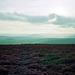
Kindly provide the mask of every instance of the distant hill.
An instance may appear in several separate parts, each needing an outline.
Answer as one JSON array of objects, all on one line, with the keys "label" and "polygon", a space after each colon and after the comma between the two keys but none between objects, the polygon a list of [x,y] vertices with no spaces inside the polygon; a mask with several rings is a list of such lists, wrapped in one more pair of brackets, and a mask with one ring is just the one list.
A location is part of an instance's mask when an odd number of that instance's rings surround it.
[{"label": "distant hill", "polygon": [[35,36],[31,35],[33,36],[30,35],[28,36],[0,36],[0,44],[75,44],[75,38],[44,38],[39,36],[33,35]]}]

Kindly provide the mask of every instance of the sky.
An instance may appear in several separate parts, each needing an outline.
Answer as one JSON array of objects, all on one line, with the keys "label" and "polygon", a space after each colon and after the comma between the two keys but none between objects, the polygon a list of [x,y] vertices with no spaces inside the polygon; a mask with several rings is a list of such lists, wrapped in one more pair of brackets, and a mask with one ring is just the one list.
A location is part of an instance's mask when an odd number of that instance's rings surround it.
[{"label": "sky", "polygon": [[25,34],[23,35],[30,34],[46,34],[44,35],[49,36],[49,34],[64,34],[64,37],[66,37],[65,35],[71,36],[69,35],[75,35],[75,0],[0,0],[0,34]]}]

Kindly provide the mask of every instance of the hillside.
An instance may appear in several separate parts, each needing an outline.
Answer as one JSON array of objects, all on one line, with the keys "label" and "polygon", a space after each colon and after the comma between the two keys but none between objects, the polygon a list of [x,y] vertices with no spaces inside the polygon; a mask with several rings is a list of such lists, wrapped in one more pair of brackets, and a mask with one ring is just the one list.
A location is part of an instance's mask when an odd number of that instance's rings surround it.
[{"label": "hillside", "polygon": [[42,38],[30,37],[30,38],[22,36],[21,37],[17,36],[19,37],[0,37],[0,44],[75,44],[75,38]]},{"label": "hillside", "polygon": [[22,45],[0,45],[0,75],[75,75],[75,44],[69,44],[63,45],[65,44],[61,45],[63,44],[38,44],[38,45],[36,44],[32,45],[28,44],[24,44]]}]

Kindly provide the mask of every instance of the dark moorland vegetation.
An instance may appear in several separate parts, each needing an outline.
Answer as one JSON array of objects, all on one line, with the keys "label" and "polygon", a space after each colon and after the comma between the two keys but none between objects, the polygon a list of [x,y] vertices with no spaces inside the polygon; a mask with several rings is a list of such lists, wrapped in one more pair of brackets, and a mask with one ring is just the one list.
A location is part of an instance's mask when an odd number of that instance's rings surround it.
[{"label": "dark moorland vegetation", "polygon": [[0,45],[0,75],[75,75],[75,44],[23,44],[21,45]]}]

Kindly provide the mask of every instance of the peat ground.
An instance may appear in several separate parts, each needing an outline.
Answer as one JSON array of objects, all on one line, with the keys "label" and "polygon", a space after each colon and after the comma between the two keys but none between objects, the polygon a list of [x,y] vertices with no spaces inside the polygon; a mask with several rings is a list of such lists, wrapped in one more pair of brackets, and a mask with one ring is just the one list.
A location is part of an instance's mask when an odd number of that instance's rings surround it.
[{"label": "peat ground", "polygon": [[75,75],[75,44],[23,44],[21,45],[0,45],[0,75]]}]

